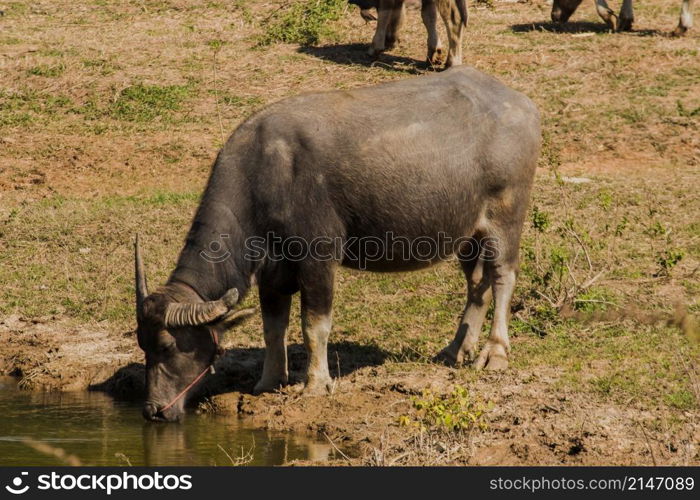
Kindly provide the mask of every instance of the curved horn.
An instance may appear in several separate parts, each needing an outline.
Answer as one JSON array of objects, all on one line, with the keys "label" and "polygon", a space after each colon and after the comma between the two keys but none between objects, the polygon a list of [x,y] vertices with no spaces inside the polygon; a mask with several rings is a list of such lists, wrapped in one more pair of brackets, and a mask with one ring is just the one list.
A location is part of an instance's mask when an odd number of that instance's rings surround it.
[{"label": "curved horn", "polygon": [[225,293],[219,300],[199,303],[171,303],[167,305],[164,317],[164,325],[167,327],[175,327],[196,326],[210,323],[220,318],[228,313],[238,303],[239,293],[236,288],[232,288]]},{"label": "curved horn", "polygon": [[135,281],[136,305],[137,315],[139,315],[142,309],[143,300],[148,296],[147,282],[144,270],[138,233],[137,232],[135,239],[134,248],[135,246]]}]

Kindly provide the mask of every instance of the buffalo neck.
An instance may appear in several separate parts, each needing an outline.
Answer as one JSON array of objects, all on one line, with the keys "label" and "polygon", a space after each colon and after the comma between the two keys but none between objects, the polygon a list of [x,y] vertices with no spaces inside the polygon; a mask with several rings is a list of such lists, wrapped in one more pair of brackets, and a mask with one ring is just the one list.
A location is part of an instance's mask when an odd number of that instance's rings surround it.
[{"label": "buffalo neck", "polygon": [[242,221],[251,221],[249,214],[249,202],[244,183],[238,177],[234,162],[221,153],[216,162],[199,206],[193,220],[175,270],[171,273],[168,283],[184,283],[198,293],[203,300],[217,300],[230,288],[237,288],[241,297],[245,296],[250,286],[252,276],[255,271],[255,264],[246,258],[245,249],[246,240],[253,235],[250,227]]}]

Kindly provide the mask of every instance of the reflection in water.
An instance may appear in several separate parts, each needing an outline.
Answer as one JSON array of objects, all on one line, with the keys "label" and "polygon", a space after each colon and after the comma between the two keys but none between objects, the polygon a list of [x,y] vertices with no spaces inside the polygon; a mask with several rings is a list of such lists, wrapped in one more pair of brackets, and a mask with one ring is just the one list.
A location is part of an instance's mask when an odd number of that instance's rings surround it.
[{"label": "reflection in water", "polygon": [[0,377],[0,466],[21,465],[63,465],[56,458],[36,451],[22,442],[23,438],[31,438],[76,456],[86,465],[207,465],[226,465],[245,463],[251,465],[279,465],[295,460],[325,461],[334,454],[331,444],[314,440],[304,436],[247,428],[235,417],[200,416],[191,414],[180,424],[144,423],[138,404],[115,401],[103,394],[90,392],[52,393],[25,392],[17,389],[15,379]]}]

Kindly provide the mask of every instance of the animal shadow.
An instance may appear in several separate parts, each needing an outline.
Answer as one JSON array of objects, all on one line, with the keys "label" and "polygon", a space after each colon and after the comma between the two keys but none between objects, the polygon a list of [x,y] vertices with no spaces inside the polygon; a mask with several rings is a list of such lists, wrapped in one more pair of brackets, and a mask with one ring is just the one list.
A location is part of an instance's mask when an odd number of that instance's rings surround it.
[{"label": "animal shadow", "polygon": [[[207,395],[212,395],[236,391],[250,394],[261,376],[264,357],[264,348],[233,348],[227,350],[217,365],[217,374],[209,378],[205,391]],[[363,367],[382,365],[390,353],[375,346],[343,341],[335,343],[329,343],[328,348],[329,367],[332,377],[344,377]],[[288,363],[290,384],[302,382],[305,371],[307,358],[306,350],[302,344],[288,345]]]},{"label": "animal shadow", "polygon": [[[251,393],[255,384],[261,375],[264,356],[264,348],[229,348],[216,363],[216,373],[208,377],[193,396],[190,405],[195,404],[204,397],[235,391],[246,393]],[[333,377],[343,377],[363,367],[382,365],[390,354],[376,346],[359,344],[352,342],[338,342],[328,344],[328,349],[330,372]],[[90,385],[87,390],[106,393],[117,400],[128,401],[143,401],[145,397],[145,366],[141,363],[130,363],[117,370],[114,374],[104,381]],[[291,383],[301,382],[305,369],[307,356],[304,346],[299,343],[288,346],[288,360]]]},{"label": "animal shadow", "polygon": [[88,391],[101,392],[108,394],[117,400],[126,401],[136,401],[145,399],[145,367],[143,363],[130,363],[118,369],[111,377],[99,383],[88,385]]},{"label": "animal shadow", "polygon": [[[610,31],[607,25],[600,22],[575,21],[564,23],[542,22],[524,23],[511,25],[511,30],[516,33],[522,33],[536,31],[570,34],[589,33],[607,33]],[[662,36],[666,35],[663,31],[653,30],[634,30],[625,33],[630,35],[643,36]]]},{"label": "animal shadow", "polygon": [[368,67],[379,66],[395,71],[413,74],[420,74],[429,67],[425,61],[421,61],[408,57],[392,55],[388,53],[384,53],[380,55],[379,59],[375,59],[367,54],[368,44],[358,43],[351,43],[349,44],[341,44],[321,46],[303,46],[298,49],[298,52],[311,55],[320,59],[331,61],[337,64],[348,65],[360,65]]}]

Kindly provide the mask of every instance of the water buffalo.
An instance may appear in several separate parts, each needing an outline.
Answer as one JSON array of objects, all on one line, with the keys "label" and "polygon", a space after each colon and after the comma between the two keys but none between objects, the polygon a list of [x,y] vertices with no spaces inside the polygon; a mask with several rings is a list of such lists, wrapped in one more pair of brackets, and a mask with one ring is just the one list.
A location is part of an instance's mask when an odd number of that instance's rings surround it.
[{"label": "water buffalo", "polygon": [[[473,359],[477,368],[506,369],[509,347],[507,327],[510,301],[515,284],[520,236],[539,152],[540,116],[532,101],[489,76],[469,67],[458,67],[442,73],[357,89],[307,94],[285,99],[264,109],[240,125],[219,152],[178,261],[166,284],[149,295],[138,240],[136,247],[136,309],[138,343],[145,352],[147,396],[143,414],[149,419],[177,420],[183,412],[186,393],[205,376],[220,352],[218,336],[237,315],[236,305],[254,283],[258,286],[266,349],[262,376],[254,392],[271,391],[288,382],[286,340],[292,295],[300,291],[302,332],[308,356],[304,393],[326,393],[331,386],[327,355],[335,275],[338,265],[381,272],[419,270],[456,254],[468,281],[466,306],[454,339],[438,356],[452,365]],[[479,336],[492,296],[495,304],[490,336],[477,357]]]},{"label": "water buffalo", "polygon": [[[427,48],[427,62],[432,65],[440,65],[443,61],[444,55],[437,28],[437,17],[438,11],[445,23],[449,46],[445,67],[462,64],[462,33],[467,24],[468,16],[466,0],[422,0],[421,11],[422,20],[428,32]],[[375,19],[370,10],[376,7],[378,16],[376,30],[368,54],[377,57],[383,51],[392,49],[399,40],[398,34],[404,19],[406,0],[349,0],[349,3],[360,6],[362,17],[367,21]]]},{"label": "water buffalo", "polygon": [[[625,31],[631,30],[634,19],[633,10],[633,0],[623,0],[620,13],[618,18],[614,13],[605,0],[594,0],[598,14],[606,23],[610,30]],[[582,2],[582,0],[554,0],[552,5],[551,18],[553,22],[561,23],[565,23],[575,11]],[[683,0],[682,3],[679,24],[673,33],[678,36],[683,35],[686,31],[692,27],[692,14],[691,9],[693,0]]]}]

